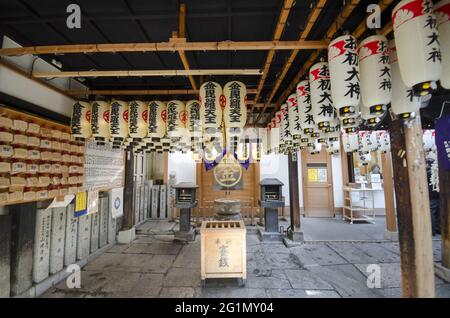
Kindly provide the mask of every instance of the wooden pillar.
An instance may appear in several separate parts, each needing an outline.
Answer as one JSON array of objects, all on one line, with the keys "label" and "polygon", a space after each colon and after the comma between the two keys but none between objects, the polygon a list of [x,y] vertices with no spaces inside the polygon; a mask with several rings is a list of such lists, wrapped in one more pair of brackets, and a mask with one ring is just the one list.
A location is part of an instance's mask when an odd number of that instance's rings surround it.
[{"label": "wooden pillar", "polygon": [[396,233],[397,231],[396,214],[394,202],[393,174],[392,167],[392,160],[391,153],[389,152],[381,155],[381,160],[383,176],[383,186],[385,203],[386,221],[386,229],[388,234]]},{"label": "wooden pillar", "polygon": [[134,187],[134,156],[132,151],[125,151],[125,174],[124,197],[124,202],[123,207],[124,211],[123,213],[122,230],[128,230],[132,228],[134,224],[134,210],[133,201],[134,195],[133,191]]},{"label": "wooden pillar", "polygon": [[300,220],[299,187],[298,164],[298,153],[291,154],[291,152],[288,156],[289,183],[290,205],[290,212],[291,224],[292,230],[300,230]]},{"label": "wooden pillar", "polygon": [[164,166],[163,183],[164,184],[168,184],[169,177],[168,164],[169,158],[169,154],[168,152],[164,152],[163,156]]},{"label": "wooden pillar", "polygon": [[450,170],[444,170],[442,163],[439,166],[439,178],[440,212],[441,238],[442,242],[441,247],[441,256],[442,266],[447,269],[450,269]]},{"label": "wooden pillar", "polygon": [[403,297],[435,297],[435,286],[431,224],[427,178],[423,146],[421,121],[419,117],[406,123],[400,120],[390,121],[389,126],[391,142],[393,168],[397,207],[397,213],[401,259]]}]

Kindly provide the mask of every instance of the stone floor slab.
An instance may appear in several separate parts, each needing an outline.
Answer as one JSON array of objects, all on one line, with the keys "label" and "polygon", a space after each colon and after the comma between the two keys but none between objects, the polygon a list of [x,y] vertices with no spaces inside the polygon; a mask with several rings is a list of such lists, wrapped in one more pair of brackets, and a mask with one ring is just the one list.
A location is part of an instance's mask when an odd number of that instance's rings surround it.
[{"label": "stone floor slab", "polygon": [[358,263],[369,264],[378,263],[378,259],[373,255],[363,249],[359,248],[360,247],[356,243],[340,242],[332,242],[326,244],[343,258],[350,263]]},{"label": "stone floor slab", "polygon": [[196,296],[196,291],[194,288],[190,287],[163,287],[159,295],[160,298],[192,298]]},{"label": "stone floor slab", "polygon": [[340,295],[336,291],[332,290],[315,290],[293,289],[267,289],[266,291],[268,298],[340,298]]},{"label": "stone floor slab", "polygon": [[305,265],[312,265],[316,264],[321,265],[328,265],[345,264],[349,263],[332,249],[323,243],[317,243],[315,244],[305,244],[299,247],[291,248],[291,253],[297,256],[301,263]]},{"label": "stone floor slab", "polygon": [[182,268],[176,268],[174,267],[170,269],[165,277],[163,284],[164,287],[198,287],[201,283],[200,272],[198,269]]},{"label": "stone floor slab", "polygon": [[166,273],[172,265],[175,259],[175,255],[162,255],[140,254],[135,254],[131,257],[128,255],[124,254],[126,257],[124,261],[122,262],[120,270],[128,272],[137,272],[162,273]]},{"label": "stone floor slab", "polygon": [[129,254],[146,254],[167,255],[177,255],[182,247],[182,245],[175,243],[157,242],[153,241],[155,242],[143,244],[132,244],[123,252]]},{"label": "stone floor slab", "polygon": [[113,270],[117,270],[126,259],[128,257],[124,254],[118,253],[104,253],[84,267],[83,270],[92,271]]},{"label": "stone floor slab", "polygon": [[332,290],[333,286],[328,283],[319,276],[308,270],[301,269],[303,270],[286,270],[285,272],[288,279],[293,288],[298,289],[319,289]]}]

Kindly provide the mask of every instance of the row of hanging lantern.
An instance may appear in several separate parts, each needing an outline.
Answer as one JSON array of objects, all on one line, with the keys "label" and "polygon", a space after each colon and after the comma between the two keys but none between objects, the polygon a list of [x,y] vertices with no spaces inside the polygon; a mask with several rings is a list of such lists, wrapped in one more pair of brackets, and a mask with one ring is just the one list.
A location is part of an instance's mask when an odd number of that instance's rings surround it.
[{"label": "row of hanging lantern", "polygon": [[140,152],[145,151],[149,152],[180,151],[185,153],[191,149],[194,159],[200,159],[202,150],[208,160],[215,160],[225,148],[230,153],[236,152],[241,160],[246,160],[251,156],[255,160],[260,160],[263,152],[263,137],[255,130],[244,129],[247,115],[247,106],[246,87],[241,81],[231,81],[222,88],[217,82],[207,82],[201,85],[199,100],[191,100],[185,104],[181,101],[175,100],[165,103],[158,101],[152,101],[147,104],[141,101],[136,100],[129,102],[114,100],[110,103],[106,101],[95,101],[90,103],[86,101],[79,101],[73,106],[72,119],[72,134],[81,141],[88,139],[92,137],[100,144],[111,142],[114,148],[128,149],[132,146],[135,151]]},{"label": "row of hanging lantern", "polygon": [[[340,128],[344,133],[344,151],[366,153],[364,144],[357,132],[358,127],[363,123],[368,127],[377,125],[385,114],[389,104],[393,113],[401,118],[414,117],[421,107],[421,98],[432,93],[437,87],[437,80],[445,90],[450,88],[450,0],[443,0],[433,5],[430,0],[403,0],[394,9],[392,13],[393,30],[395,40],[388,41],[384,35],[373,35],[366,38],[358,44],[356,38],[348,33],[336,38],[328,45],[328,61],[321,60],[310,68],[308,77],[298,83],[295,94],[291,95],[267,126],[267,152],[285,153],[308,147],[311,153],[318,153],[323,143],[330,154],[339,152],[339,142]],[[279,137],[272,130],[279,131]]]}]

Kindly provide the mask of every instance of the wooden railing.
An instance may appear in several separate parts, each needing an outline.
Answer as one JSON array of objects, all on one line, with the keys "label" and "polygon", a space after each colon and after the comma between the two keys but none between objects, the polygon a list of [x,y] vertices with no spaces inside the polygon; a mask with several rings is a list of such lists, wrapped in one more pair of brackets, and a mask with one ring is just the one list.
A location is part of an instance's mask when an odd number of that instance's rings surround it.
[{"label": "wooden railing", "polygon": [[[258,206],[258,207],[253,206],[254,199],[252,198],[246,200],[241,200],[241,214],[245,225],[253,226],[257,224],[260,225],[264,225],[264,210]],[[191,222],[199,226],[200,226],[203,221],[209,220],[213,220],[215,215],[214,206],[214,201],[203,201],[203,205],[195,207],[191,214]],[[285,207],[279,209],[279,215],[281,219],[285,219]],[[175,213],[173,217],[174,221],[179,218],[179,214],[180,212],[178,208],[175,208]]]}]

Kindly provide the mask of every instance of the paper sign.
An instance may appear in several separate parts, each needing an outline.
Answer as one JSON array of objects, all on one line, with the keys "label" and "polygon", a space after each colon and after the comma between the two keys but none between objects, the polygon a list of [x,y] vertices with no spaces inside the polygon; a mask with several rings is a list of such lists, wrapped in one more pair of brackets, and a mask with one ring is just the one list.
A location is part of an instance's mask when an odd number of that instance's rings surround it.
[{"label": "paper sign", "polygon": [[75,195],[75,208],[74,213],[75,217],[78,217],[87,214],[87,193],[85,190],[84,192],[80,192]]},{"label": "paper sign", "polygon": [[98,212],[98,191],[94,190],[88,192],[88,197],[87,195],[88,201],[88,205],[87,214],[93,214]]},{"label": "paper sign", "polygon": [[110,191],[110,208],[111,214],[113,219],[115,219],[122,216],[123,214],[123,187],[119,188],[115,188],[111,190]]},{"label": "paper sign", "polygon": [[46,210],[54,208],[65,207],[67,207],[72,201],[74,197],[74,195],[65,195],[63,199],[62,200],[58,200],[58,198],[54,198],[50,205],[48,206]]},{"label": "paper sign", "polygon": [[308,181],[311,182],[317,182],[318,180],[318,169],[313,168],[309,168],[308,171]]}]

